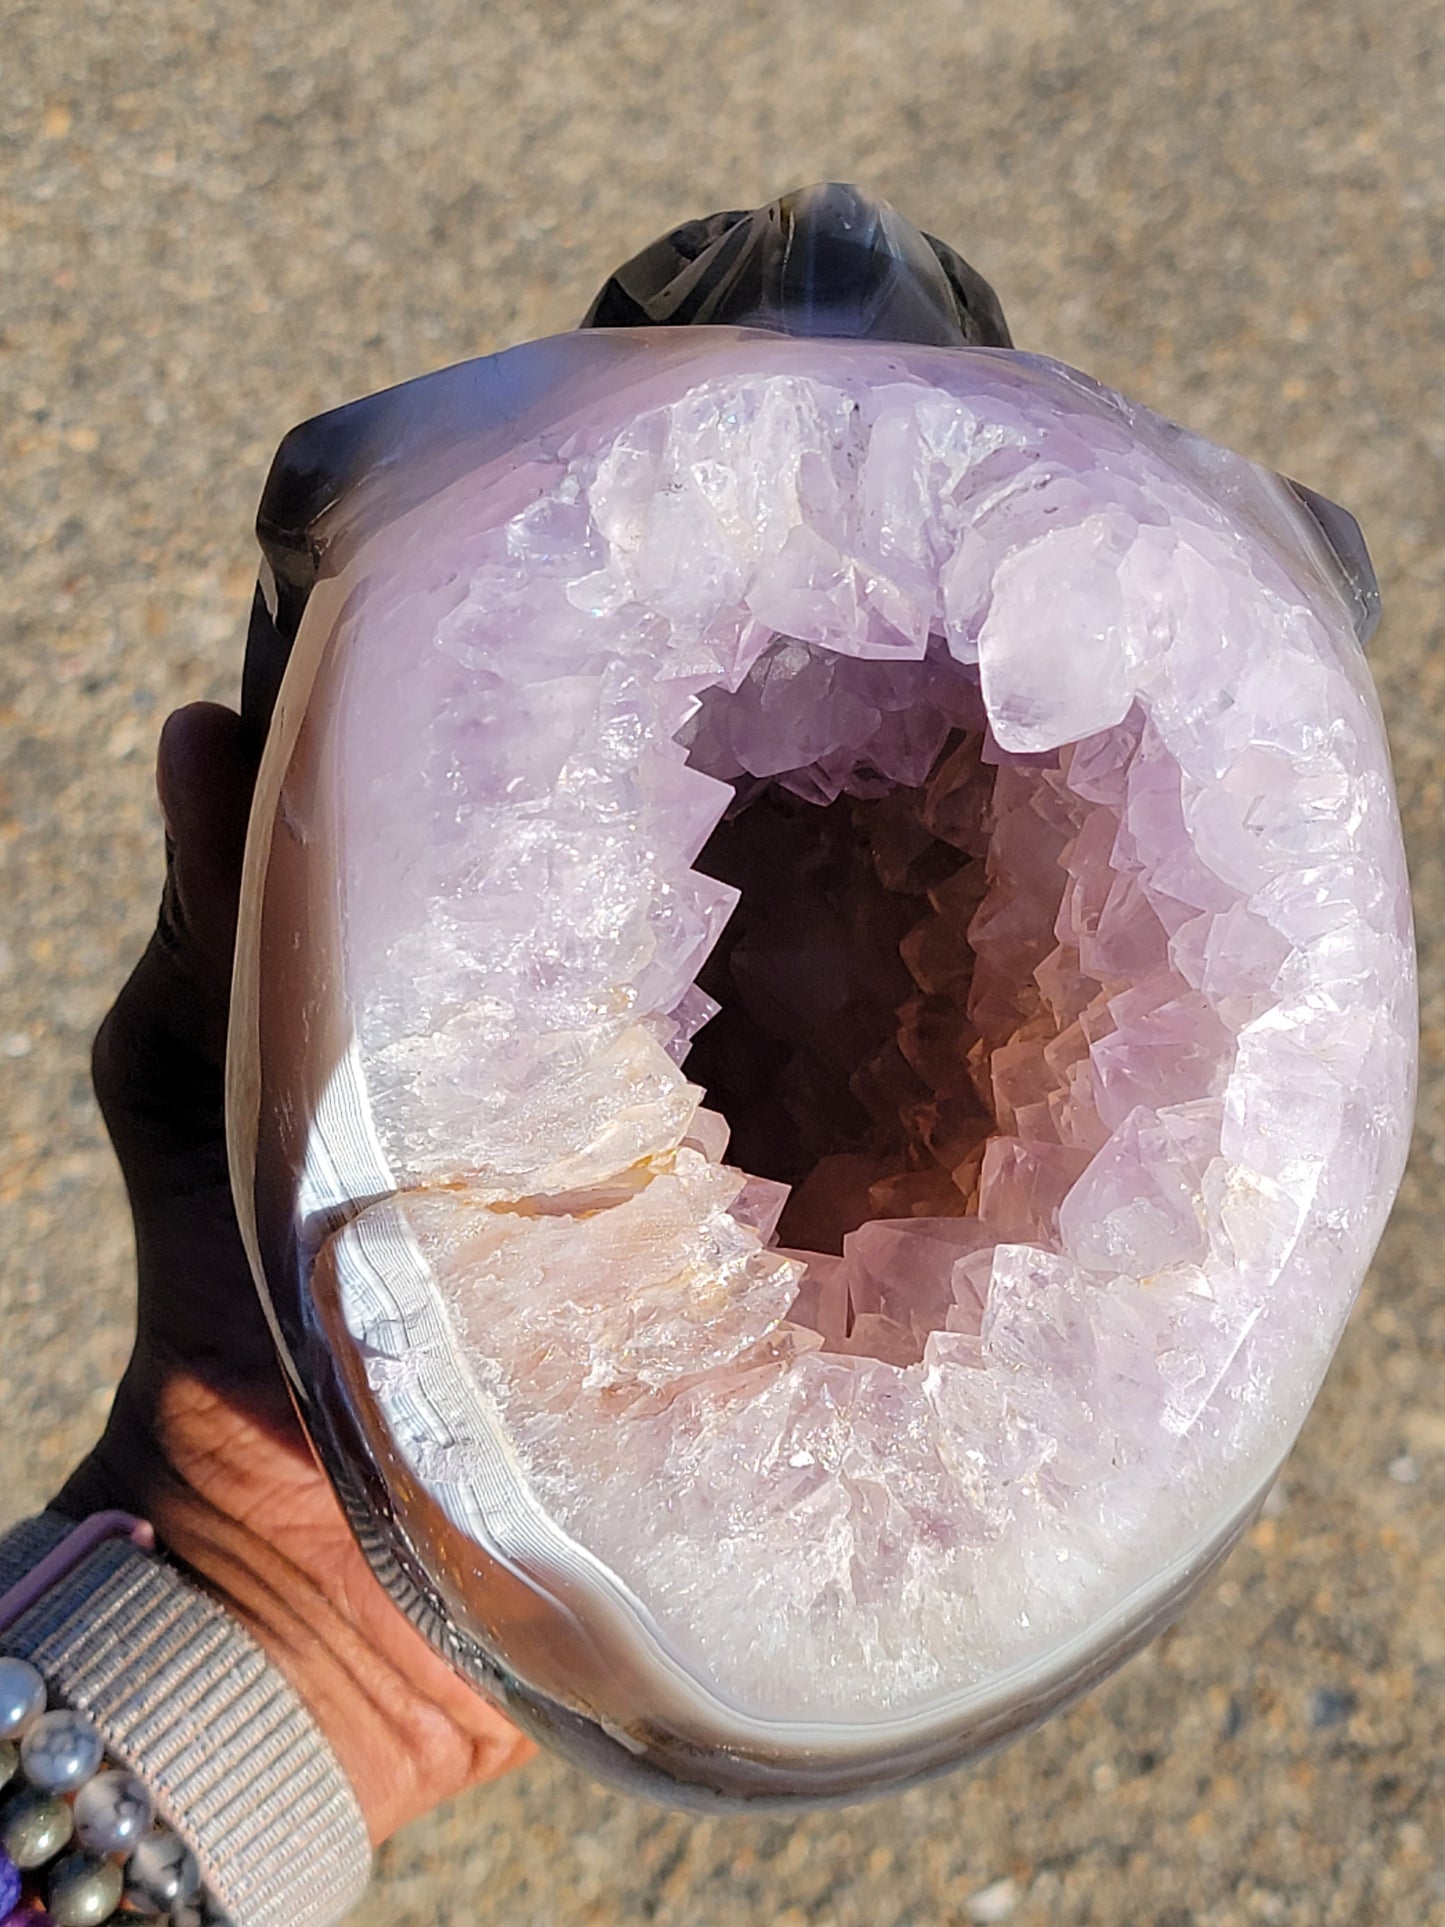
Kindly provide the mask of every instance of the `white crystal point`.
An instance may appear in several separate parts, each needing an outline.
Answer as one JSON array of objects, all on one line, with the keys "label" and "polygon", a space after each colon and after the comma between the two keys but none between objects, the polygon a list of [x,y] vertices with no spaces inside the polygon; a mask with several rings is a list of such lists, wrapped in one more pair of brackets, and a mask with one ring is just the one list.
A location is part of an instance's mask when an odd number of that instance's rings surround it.
[{"label": "white crystal point", "polygon": [[716,329],[535,343],[451,383],[417,455],[374,464],[314,525],[322,570],[305,606],[252,821],[233,1040],[231,1130],[243,1221],[314,1430],[385,1576],[442,1647],[578,1756],[694,1793],[857,1795],[970,1755],[1088,1685],[1170,1614],[1232,1540],[1304,1422],[1402,1171],[1414,1093],[1414,978],[1406,878],[1380,717],[1317,516],[1283,484],[1047,362],[1000,351],[786,340]]},{"label": "white crystal point", "polygon": [[1093,514],[1070,526],[1051,527],[1034,541],[1005,554],[995,569],[989,607],[977,643],[983,695],[999,748],[1023,754],[1051,751],[1124,722],[1137,692],[1133,663],[1142,642],[1129,633],[1143,612],[1130,604],[1121,568],[1133,530],[1119,527],[1104,514]]}]

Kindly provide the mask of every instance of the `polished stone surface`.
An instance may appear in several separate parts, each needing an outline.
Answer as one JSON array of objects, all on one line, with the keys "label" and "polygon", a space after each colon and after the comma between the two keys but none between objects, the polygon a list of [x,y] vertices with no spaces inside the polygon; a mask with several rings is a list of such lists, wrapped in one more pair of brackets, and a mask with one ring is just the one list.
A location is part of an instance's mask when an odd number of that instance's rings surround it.
[{"label": "polished stone surface", "polygon": [[0,1736],[6,1741],[17,1740],[29,1730],[46,1710],[46,1689],[44,1680],[36,1669],[23,1660],[4,1654],[0,1659]]},{"label": "polished stone surface", "polygon": [[104,1854],[129,1850],[145,1835],[153,1816],[153,1804],[147,1789],[134,1775],[120,1770],[111,1770],[98,1774],[81,1789],[73,1808],[77,1839],[82,1847],[94,1853]]},{"label": "polished stone surface", "polygon": [[102,1738],[94,1723],[86,1714],[67,1707],[60,1707],[43,1714],[26,1733],[21,1743],[20,1758],[23,1775],[32,1786],[49,1793],[73,1794],[98,1770],[103,1752]]},{"label": "polished stone surface", "polygon": [[1290,1923],[1445,1920],[1445,1773],[1439,1751],[1445,1430],[1438,1413],[1445,996],[1442,961],[1445,672],[1438,652],[1445,506],[1437,16],[1424,1],[1185,9],[1162,0],[984,0],[969,10],[926,0],[899,26],[864,3],[740,6],[727,23],[662,1],[489,14],[443,1],[425,23],[376,1],[278,16],[255,5],[80,6],[6,7],[8,273],[0,364],[7,501],[3,530],[4,930],[0,1064],[3,1368],[14,1507],[39,1502],[94,1433],[123,1354],[129,1234],[84,1077],[88,1034],[148,929],[160,860],[148,762],[162,711],[190,695],[233,696],[255,556],[245,533],[275,440],[304,415],[419,370],[573,322],[614,264],[681,219],[826,176],[861,179],[970,258],[999,290],[1018,340],[1071,361],[1352,507],[1369,535],[1388,611],[1371,653],[1393,739],[1422,936],[1425,1074],[1415,1162],[1360,1310],[1272,1508],[1182,1628],[1086,1705],[982,1771],[857,1815],[691,1822],[605,1795],[548,1763],[412,1829],[388,1849],[361,1922],[694,1927],[744,1919],[789,1927],[1016,1922]]},{"label": "polished stone surface", "polygon": [[[527,1684],[638,1738],[676,1719],[693,1776],[757,1749],[781,1788],[816,1797],[824,1742],[803,1720],[888,1730],[826,1739],[868,1790],[917,1772],[925,1733],[941,1759],[968,1757],[971,1694],[1036,1705],[1045,1676],[1081,1670],[1117,1611],[1132,1625],[1261,1498],[1308,1406],[1391,1206],[1408,1145],[1415,1080],[1414,950],[1388,754],[1352,617],[1313,521],[1277,480],[1044,359],[967,349],[660,329],[518,347],[487,367],[496,386],[521,395],[561,366],[539,418],[464,441],[431,494],[401,456],[327,515],[325,575],[300,637],[297,676],[314,675],[305,731],[264,777],[254,841],[270,861],[241,933],[261,988],[233,1025],[239,1142],[257,1091],[256,1231],[282,1330],[290,1314],[293,1232],[268,1233],[263,1173],[293,1158],[302,1215],[369,1200],[316,1259],[346,1322],[327,1342],[359,1357],[385,1433],[348,1478],[385,1464],[398,1518],[453,1614]],[[538,1591],[525,1626],[496,1631],[487,1589],[426,1552],[413,1485]],[[530,1634],[545,1599],[585,1625],[606,1658],[554,1678]],[[447,381],[411,386],[412,419],[462,424]],[[756,1180],[786,1198],[773,1251],[754,1223]],[[687,1040],[704,990],[729,1038]],[[911,827],[918,875],[896,872]]]},{"label": "polished stone surface", "polygon": [[64,1858],[47,1877],[45,1885],[47,1908],[57,1927],[96,1927],[110,1919],[121,1898],[124,1883],[120,1866],[111,1860],[85,1853],[75,1853]]},{"label": "polished stone surface", "polygon": [[20,1792],[11,1794],[0,1809],[0,1845],[16,1866],[26,1870],[41,1866],[67,1844],[73,1833],[72,1809],[65,1799],[59,1795],[28,1786]]}]

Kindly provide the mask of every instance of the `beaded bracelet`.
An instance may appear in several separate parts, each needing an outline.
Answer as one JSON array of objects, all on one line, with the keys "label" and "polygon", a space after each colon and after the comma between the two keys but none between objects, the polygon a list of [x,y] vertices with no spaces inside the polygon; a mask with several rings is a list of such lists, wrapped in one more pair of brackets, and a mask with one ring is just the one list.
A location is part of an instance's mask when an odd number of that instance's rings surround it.
[{"label": "beaded bracelet", "polygon": [[[204,1893],[197,1858],[180,1836],[156,1820],[152,1798],[140,1778],[106,1756],[102,1736],[91,1717],[71,1707],[51,1706],[43,1674],[22,1658],[0,1654],[0,1897],[0,1927],[94,1927],[111,1920],[144,1920],[156,1927],[228,1927],[227,1918]],[[52,1584],[106,1537],[123,1536],[148,1549],[155,1541],[150,1526],[123,1513],[94,1516],[0,1599],[0,1634]]]}]

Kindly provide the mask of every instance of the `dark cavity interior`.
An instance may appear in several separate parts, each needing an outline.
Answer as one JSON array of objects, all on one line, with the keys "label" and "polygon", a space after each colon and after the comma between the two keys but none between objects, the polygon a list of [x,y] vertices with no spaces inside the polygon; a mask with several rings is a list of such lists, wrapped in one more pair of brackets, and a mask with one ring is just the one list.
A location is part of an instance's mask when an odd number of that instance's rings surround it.
[{"label": "dark cavity interior", "polygon": [[[974,1003],[1000,1001],[980,976],[972,936],[990,888],[988,852],[994,779],[975,674],[934,653],[922,663],[862,662],[779,640],[738,692],[712,691],[688,732],[690,762],[734,784],[736,799],[694,867],[741,889],[741,901],[698,981],[722,1009],[694,1040],[685,1069],[731,1126],[728,1163],[793,1187],[776,1238],[785,1247],[837,1254],[847,1233],[872,1218],[952,1217],[976,1210],[985,1146],[997,1126],[990,1069],[991,1040],[974,1020]],[[1034,1002],[1013,982],[1005,988],[1004,1035],[1011,1033]]]}]

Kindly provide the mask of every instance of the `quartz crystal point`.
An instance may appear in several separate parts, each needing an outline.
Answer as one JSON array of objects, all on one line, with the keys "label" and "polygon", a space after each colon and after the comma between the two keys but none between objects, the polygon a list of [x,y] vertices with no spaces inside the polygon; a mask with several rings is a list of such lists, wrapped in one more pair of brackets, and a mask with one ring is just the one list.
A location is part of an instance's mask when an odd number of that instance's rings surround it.
[{"label": "quartz crystal point", "polygon": [[1385,741],[1361,647],[1377,603],[1359,532],[1343,512],[1050,361],[1012,351],[993,295],[963,263],[851,189],[826,188],[680,230],[618,272],[581,331],[444,371],[295,430],[268,483],[245,707],[269,731],[249,842],[231,1049],[230,1134],[240,1217],[306,1422],[380,1578],[438,1647],[533,1731],[605,1775],[679,1801],[857,1798],[978,1755],[1087,1688],[1167,1621],[1238,1536],[1301,1428],[1391,1204],[1411,1123],[1416,1021],[1407,887]]}]

